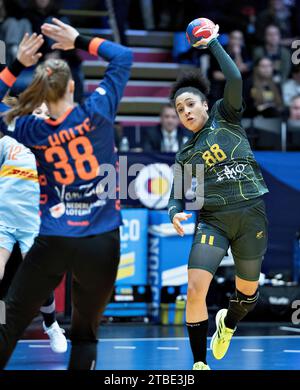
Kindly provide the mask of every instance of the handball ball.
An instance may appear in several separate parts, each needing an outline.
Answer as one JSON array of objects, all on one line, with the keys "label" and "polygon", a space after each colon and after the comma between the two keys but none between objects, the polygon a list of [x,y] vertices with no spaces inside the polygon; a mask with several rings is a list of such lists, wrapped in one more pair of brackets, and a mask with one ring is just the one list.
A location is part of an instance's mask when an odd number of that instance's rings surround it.
[{"label": "handball ball", "polygon": [[186,36],[188,41],[191,46],[196,47],[200,46],[202,40],[204,41],[210,37],[213,32],[215,25],[212,21],[206,18],[198,18],[189,23],[189,24],[186,31]]}]

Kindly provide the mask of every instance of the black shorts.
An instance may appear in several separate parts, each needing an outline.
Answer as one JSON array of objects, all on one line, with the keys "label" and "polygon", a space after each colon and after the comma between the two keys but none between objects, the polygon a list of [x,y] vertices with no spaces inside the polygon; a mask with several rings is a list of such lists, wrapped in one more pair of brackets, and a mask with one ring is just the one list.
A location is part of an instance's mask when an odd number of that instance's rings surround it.
[{"label": "black shorts", "polygon": [[260,198],[250,200],[238,203],[233,205],[229,205],[210,210],[201,210],[199,222],[197,226],[189,260],[189,268],[197,268],[207,270],[214,274],[230,245],[236,268],[236,273],[240,278],[251,281],[258,280],[260,272],[262,260],[267,248],[268,226],[264,201]]},{"label": "black shorts", "polygon": [[83,358],[81,346],[78,353],[80,358],[72,352],[70,367],[89,367],[90,361],[95,360],[96,352],[97,332],[101,315],[110,299],[117,273],[120,255],[120,240],[119,229],[116,230],[93,236],[72,238],[66,237],[38,236],[18,270],[13,280],[5,300],[6,306],[6,326],[0,326],[0,369],[4,367],[10,356],[17,341],[49,295],[62,279],[66,271],[72,272],[72,316],[70,334],[72,346],[90,345],[87,353],[90,358]]}]

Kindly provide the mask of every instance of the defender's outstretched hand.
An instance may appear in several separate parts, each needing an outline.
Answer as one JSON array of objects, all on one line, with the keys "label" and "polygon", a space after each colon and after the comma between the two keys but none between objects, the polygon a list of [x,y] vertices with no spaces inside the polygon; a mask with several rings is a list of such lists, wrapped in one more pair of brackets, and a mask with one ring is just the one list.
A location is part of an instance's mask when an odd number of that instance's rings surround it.
[{"label": "defender's outstretched hand", "polygon": [[188,219],[193,216],[191,215],[193,214],[188,214],[184,212],[182,212],[174,215],[172,222],[175,229],[180,236],[182,236],[184,235],[184,231],[183,227],[180,222]]},{"label": "defender's outstretched hand", "polygon": [[19,45],[17,53],[17,58],[20,63],[25,66],[28,67],[35,65],[42,56],[42,54],[38,51],[42,45],[44,41],[42,34],[38,35],[34,32],[31,36],[27,33],[26,33],[23,38]]},{"label": "defender's outstretched hand", "polygon": [[69,50],[74,49],[74,44],[75,40],[79,33],[76,29],[69,25],[63,22],[56,18],[52,18],[53,24],[48,23],[44,23],[41,28],[43,34],[57,42],[52,45],[52,49]]}]

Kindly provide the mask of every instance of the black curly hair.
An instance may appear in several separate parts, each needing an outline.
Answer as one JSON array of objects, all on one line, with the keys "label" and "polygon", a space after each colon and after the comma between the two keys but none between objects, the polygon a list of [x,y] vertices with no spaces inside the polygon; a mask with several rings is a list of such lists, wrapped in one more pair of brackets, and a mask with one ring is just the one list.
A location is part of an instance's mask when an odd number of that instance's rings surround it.
[{"label": "black curly hair", "polygon": [[201,101],[206,101],[210,88],[210,84],[206,77],[205,77],[197,70],[193,70],[189,71],[185,71],[180,74],[176,81],[173,85],[171,89],[170,95],[170,99],[175,106],[175,101],[178,95],[186,91],[192,92],[200,96]]}]

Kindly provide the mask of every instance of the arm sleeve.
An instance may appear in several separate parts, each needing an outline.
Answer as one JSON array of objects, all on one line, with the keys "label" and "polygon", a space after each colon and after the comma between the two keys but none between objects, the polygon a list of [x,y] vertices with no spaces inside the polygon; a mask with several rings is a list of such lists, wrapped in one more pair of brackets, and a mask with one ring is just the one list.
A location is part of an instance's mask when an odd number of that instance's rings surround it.
[{"label": "arm sleeve", "polygon": [[25,67],[16,59],[9,67],[6,67],[1,71],[0,76],[0,100],[2,100],[9,89],[10,88],[12,87],[16,80],[18,76],[22,71]]},{"label": "arm sleeve", "polygon": [[176,214],[183,211],[184,207],[184,180],[183,169],[182,165],[178,162],[176,161],[174,168],[174,178],[172,187],[168,204],[168,212],[171,223],[172,222],[175,215]]},{"label": "arm sleeve", "polygon": [[218,62],[219,65],[226,79],[223,101],[224,109],[228,111],[233,109],[236,111],[240,111],[243,105],[242,90],[242,77],[239,70],[234,62],[231,58],[226,52],[220,44],[217,39],[213,39],[209,45],[209,49]]},{"label": "arm sleeve", "polygon": [[111,122],[113,121],[127,82],[129,78],[133,57],[131,50],[121,45],[98,38],[87,39],[86,37],[78,36],[75,42],[75,47],[88,51],[91,55],[100,56],[109,62],[102,81],[100,82],[98,87],[85,102],[84,105],[85,109],[94,120],[100,120],[104,117]]},{"label": "arm sleeve", "polygon": [[[36,126],[39,121],[33,115],[29,115],[15,118],[15,119],[11,124],[7,125],[2,114],[9,109],[9,106],[0,102],[0,132],[11,137],[16,139],[19,142],[29,147],[37,144],[36,133]],[[5,68],[0,74],[0,99],[4,99],[3,98],[10,87],[12,87],[18,76],[22,71],[25,67],[16,59],[10,66]],[[30,130],[26,130],[27,126],[29,126]]]}]

